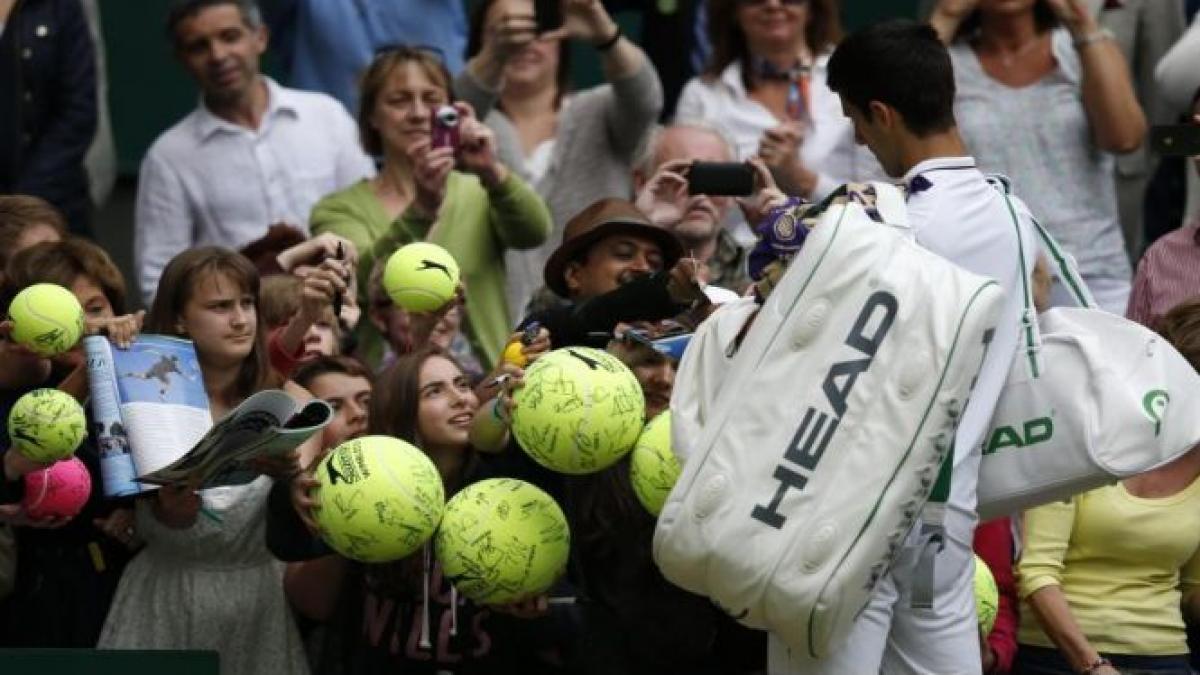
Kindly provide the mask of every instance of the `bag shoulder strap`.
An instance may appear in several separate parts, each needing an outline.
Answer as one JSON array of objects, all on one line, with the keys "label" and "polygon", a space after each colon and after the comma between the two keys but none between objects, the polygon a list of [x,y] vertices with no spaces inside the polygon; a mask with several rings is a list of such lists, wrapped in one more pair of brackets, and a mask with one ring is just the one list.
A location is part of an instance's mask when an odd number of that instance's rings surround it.
[{"label": "bag shoulder strap", "polygon": [[1006,177],[994,174],[986,176],[986,180],[1003,197],[1017,240],[1023,308],[1021,319],[1021,327],[1019,349],[1029,375],[1033,378],[1039,378],[1043,370],[1041,355],[1042,340],[1037,320],[1037,311],[1035,306],[1031,281],[1032,270],[1027,267],[1025,248],[1027,244],[1024,239],[1019,216],[1011,197],[1010,183]]}]

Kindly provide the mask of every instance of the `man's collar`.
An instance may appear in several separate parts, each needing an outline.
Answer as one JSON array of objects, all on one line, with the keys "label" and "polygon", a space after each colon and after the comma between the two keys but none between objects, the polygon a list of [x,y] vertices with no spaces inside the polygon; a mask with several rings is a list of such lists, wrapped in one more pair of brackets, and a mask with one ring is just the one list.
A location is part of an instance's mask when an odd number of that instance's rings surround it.
[{"label": "man's collar", "polygon": [[917,164],[904,174],[902,181],[907,186],[917,176],[928,172],[949,169],[967,169],[976,167],[975,158],[968,156],[959,157],[938,157],[925,160]]},{"label": "man's collar", "polygon": [[[268,105],[263,117],[260,129],[266,125],[271,118],[278,114],[287,114],[294,117],[298,115],[299,111],[293,92],[281,86],[271,78],[264,75],[260,75],[261,80],[266,84],[268,96]],[[214,114],[207,106],[202,96],[197,111],[198,116],[196,126],[197,134],[202,143],[219,131],[239,132],[246,131],[244,127],[234,124]]]}]

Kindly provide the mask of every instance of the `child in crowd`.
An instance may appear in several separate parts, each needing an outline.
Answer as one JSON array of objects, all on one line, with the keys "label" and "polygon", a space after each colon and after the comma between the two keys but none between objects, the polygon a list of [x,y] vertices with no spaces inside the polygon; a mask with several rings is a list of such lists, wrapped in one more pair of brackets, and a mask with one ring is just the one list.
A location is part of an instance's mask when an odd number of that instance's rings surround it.
[{"label": "child in crowd", "polygon": [[[101,649],[207,649],[219,651],[223,674],[307,673],[303,649],[282,588],[283,565],[272,558],[265,545],[265,514],[271,478],[261,477],[249,484],[200,490],[194,485],[165,486],[137,501],[137,528],[146,546],[125,571],[99,641]],[[220,420],[252,393],[284,384],[268,365],[262,319],[257,310],[259,275],[247,258],[218,247],[198,247],[177,255],[166,267],[145,326],[147,332],[190,338],[195,346],[213,420]],[[275,475],[291,475],[297,467],[294,457],[270,467]],[[315,437],[307,445],[319,444]]]}]

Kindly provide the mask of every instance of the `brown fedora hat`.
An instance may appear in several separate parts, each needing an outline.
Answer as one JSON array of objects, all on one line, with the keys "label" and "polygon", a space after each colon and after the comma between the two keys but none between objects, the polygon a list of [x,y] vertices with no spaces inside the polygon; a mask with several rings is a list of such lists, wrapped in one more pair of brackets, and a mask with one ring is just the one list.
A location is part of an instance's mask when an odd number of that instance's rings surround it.
[{"label": "brown fedora hat", "polygon": [[607,237],[618,234],[628,234],[655,242],[660,247],[665,269],[670,269],[683,255],[682,246],[674,234],[667,229],[654,225],[629,201],[606,197],[593,203],[570,220],[564,230],[563,241],[547,260],[544,269],[544,281],[549,288],[564,299],[570,296],[564,276],[566,266],[597,242]]}]

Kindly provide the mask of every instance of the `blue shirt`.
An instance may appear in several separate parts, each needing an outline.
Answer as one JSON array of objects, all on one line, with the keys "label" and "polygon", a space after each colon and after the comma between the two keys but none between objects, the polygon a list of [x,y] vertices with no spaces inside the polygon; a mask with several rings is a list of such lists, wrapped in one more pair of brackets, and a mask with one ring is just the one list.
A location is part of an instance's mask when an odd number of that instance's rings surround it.
[{"label": "blue shirt", "polygon": [[340,100],[353,115],[357,110],[358,93],[357,80],[381,47],[400,44],[421,45],[437,48],[452,76],[462,70],[467,36],[467,22],[464,3],[460,0],[277,0],[263,3],[265,16],[274,34],[275,49],[281,57],[288,85],[295,88],[324,92]]}]

